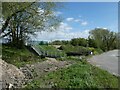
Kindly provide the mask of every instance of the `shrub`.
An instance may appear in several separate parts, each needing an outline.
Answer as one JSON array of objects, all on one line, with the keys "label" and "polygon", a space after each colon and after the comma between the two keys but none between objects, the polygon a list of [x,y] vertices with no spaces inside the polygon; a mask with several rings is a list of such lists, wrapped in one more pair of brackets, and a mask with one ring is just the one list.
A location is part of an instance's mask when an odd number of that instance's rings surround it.
[{"label": "shrub", "polygon": [[88,48],[80,46],[76,46],[68,45],[64,45],[59,48],[59,49],[64,51],[64,53],[65,51],[67,55],[70,56],[84,55],[89,55],[91,50],[88,49]]},{"label": "shrub", "polygon": [[97,54],[99,54],[103,53],[103,50],[98,48],[97,49],[96,48],[94,52]]}]

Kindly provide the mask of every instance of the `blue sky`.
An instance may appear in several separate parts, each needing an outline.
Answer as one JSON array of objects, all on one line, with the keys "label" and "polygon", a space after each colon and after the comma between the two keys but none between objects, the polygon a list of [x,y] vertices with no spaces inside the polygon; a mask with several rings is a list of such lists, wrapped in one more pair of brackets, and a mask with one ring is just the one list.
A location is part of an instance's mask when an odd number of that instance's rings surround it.
[{"label": "blue sky", "polygon": [[[75,29],[75,31],[79,29],[83,30],[86,29],[92,29],[96,27],[103,27],[108,28],[114,31],[117,31],[118,13],[118,7],[117,5],[119,4],[111,2],[111,3],[109,2],[104,3],[106,2],[101,3],[97,2],[95,2],[97,3],[93,2],[74,2],[70,3],[64,3],[64,9],[63,9],[59,12],[62,12],[62,16],[65,18],[63,19],[67,18],[72,17],[70,18],[81,19],[89,23],[87,24],[89,25],[83,26],[82,26],[76,23],[70,22],[68,23],[74,27],[77,27],[77,29]],[[80,16],[82,17],[79,17]]]},{"label": "blue sky", "polygon": [[[64,5],[63,6],[63,8],[59,9],[56,11],[56,15],[58,15],[62,17],[63,19],[59,28],[58,27],[58,32],[56,29],[56,32],[49,32],[49,35],[46,33],[43,32],[43,37],[42,35],[38,37],[38,39],[51,40],[58,40],[56,39],[63,40],[70,40],[71,38],[75,38],[80,37],[87,38],[89,34],[89,31],[97,27],[104,28],[108,28],[109,30],[117,32],[118,30],[118,3],[116,2],[65,2],[60,4]],[[45,33],[46,34],[46,38],[45,35]]]}]

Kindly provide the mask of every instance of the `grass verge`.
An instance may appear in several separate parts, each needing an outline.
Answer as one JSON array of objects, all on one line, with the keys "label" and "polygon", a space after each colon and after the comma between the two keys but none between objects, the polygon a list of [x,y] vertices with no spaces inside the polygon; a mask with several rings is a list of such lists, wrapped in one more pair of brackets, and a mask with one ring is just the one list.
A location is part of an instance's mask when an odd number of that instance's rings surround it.
[{"label": "grass verge", "polygon": [[116,77],[112,75],[106,71],[100,69],[96,67],[91,65],[85,61],[79,61],[78,63],[67,68],[62,69],[54,72],[52,72],[44,76],[43,77],[36,80],[31,81],[33,82],[28,83],[26,87],[27,89],[36,88],[48,88],[46,87],[51,88],[84,88],[82,89],[87,88],[113,88],[113,89],[118,87],[118,77]]},{"label": "grass verge", "polygon": [[40,59],[42,58],[38,56],[29,51],[27,48],[21,49],[16,49],[16,48],[5,45],[2,45],[2,59],[8,63],[12,64],[18,67],[19,67],[23,66],[27,64],[31,64],[37,62],[43,61],[45,59]]}]

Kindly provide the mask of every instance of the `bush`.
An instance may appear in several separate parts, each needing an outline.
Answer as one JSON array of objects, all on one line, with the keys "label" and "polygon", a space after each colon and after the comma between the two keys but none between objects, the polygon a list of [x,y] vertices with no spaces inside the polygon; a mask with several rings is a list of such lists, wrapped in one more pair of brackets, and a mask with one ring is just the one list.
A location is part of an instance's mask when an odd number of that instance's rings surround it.
[{"label": "bush", "polygon": [[96,48],[94,52],[95,54],[99,54],[103,53],[103,50],[98,48],[97,49]]},{"label": "bush", "polygon": [[91,50],[89,50],[89,48],[84,47],[80,46],[76,46],[68,45],[64,45],[59,48],[59,49],[64,51],[65,53],[66,51],[67,56],[72,56],[85,55],[89,55]]},{"label": "bush", "polygon": [[102,50],[98,48],[88,47],[78,46],[66,45],[62,45],[59,49],[64,51],[67,55],[68,56],[75,56],[86,55],[90,55],[90,52],[93,52],[94,55],[103,53],[103,51]]}]

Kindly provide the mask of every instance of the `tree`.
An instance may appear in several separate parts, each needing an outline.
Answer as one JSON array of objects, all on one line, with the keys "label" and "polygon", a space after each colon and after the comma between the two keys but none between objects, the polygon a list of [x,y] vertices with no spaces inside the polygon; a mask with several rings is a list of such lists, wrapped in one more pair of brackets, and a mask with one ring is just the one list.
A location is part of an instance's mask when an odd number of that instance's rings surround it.
[{"label": "tree", "polygon": [[68,41],[62,40],[62,45],[65,45],[70,44],[70,41]]},{"label": "tree", "polygon": [[71,38],[71,44],[74,46],[78,46],[79,44],[79,42],[77,38],[73,38],[72,40]]},{"label": "tree", "polygon": [[117,35],[117,42],[116,40],[117,45],[117,49],[120,49],[120,32],[118,32]]},{"label": "tree", "polygon": [[110,31],[107,29],[99,28],[95,28],[95,29],[90,31],[90,36],[88,36],[92,39],[94,39],[96,44],[97,44],[97,48],[101,48],[103,51],[107,51],[113,49],[114,49],[113,46],[115,42],[117,35],[115,32]]},{"label": "tree", "polygon": [[91,47],[97,48],[97,44],[94,39],[93,39],[89,37],[88,38],[88,46]]},{"label": "tree", "polygon": [[51,42],[51,44],[56,45],[62,45],[62,42],[58,40],[54,40],[56,41]]},{"label": "tree", "polygon": [[87,45],[87,40],[84,38],[75,38],[71,40],[71,44],[75,46],[82,46],[86,47]]},{"label": "tree", "polygon": [[[7,35],[8,35],[13,45],[18,47],[19,46],[24,45],[25,41],[30,38],[29,37],[29,36],[35,34],[33,33],[38,32],[44,30],[50,30],[54,29],[58,26],[61,19],[58,16],[54,15],[55,3],[47,2],[40,2],[42,3],[34,2],[31,3],[27,2],[29,3],[18,2],[15,2],[11,3],[3,3],[3,12],[4,20],[5,22],[2,28],[2,33],[7,32],[6,34],[1,37],[3,37]],[[8,9],[6,12],[4,9]]]},{"label": "tree", "polygon": [[78,38],[79,46],[82,46],[86,47],[87,45],[87,40],[84,38]]},{"label": "tree", "polygon": [[2,5],[2,12],[3,18],[5,22],[3,25],[2,30],[2,32],[4,32],[9,24],[9,23],[13,16],[16,16],[17,13],[24,12],[27,8],[32,7],[30,6],[34,3],[33,2],[31,3],[25,2],[27,3],[13,2],[3,2]]}]

